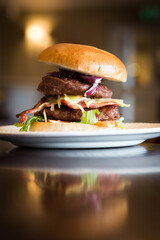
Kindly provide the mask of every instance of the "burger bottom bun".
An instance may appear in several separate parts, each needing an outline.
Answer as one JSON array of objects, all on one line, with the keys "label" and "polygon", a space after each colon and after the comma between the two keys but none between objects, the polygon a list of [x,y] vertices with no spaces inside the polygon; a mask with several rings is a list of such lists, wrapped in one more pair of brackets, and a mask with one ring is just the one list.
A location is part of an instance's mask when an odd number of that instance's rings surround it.
[{"label": "burger bottom bun", "polygon": [[87,131],[100,130],[108,128],[114,128],[115,126],[116,125],[112,123],[115,121],[104,121],[104,123],[99,125],[99,122],[95,125],[86,124],[74,122],[73,122],[53,121],[51,122],[36,122],[31,124],[29,131],[36,132],[53,132],[57,131],[59,132],[76,131]]}]

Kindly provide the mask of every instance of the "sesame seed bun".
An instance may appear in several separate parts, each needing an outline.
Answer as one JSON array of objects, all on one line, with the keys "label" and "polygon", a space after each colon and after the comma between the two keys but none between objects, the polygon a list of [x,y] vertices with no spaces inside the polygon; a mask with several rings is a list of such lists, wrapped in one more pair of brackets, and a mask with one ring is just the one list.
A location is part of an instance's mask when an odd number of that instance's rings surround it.
[{"label": "sesame seed bun", "polygon": [[56,67],[71,70],[90,75],[101,77],[105,79],[122,82],[126,82],[127,78],[127,73],[126,69],[124,65],[119,58],[110,53],[91,46],[65,43],[60,43],[62,44],[57,44],[50,47],[41,52],[39,56],[39,61],[44,62],[55,65]]}]

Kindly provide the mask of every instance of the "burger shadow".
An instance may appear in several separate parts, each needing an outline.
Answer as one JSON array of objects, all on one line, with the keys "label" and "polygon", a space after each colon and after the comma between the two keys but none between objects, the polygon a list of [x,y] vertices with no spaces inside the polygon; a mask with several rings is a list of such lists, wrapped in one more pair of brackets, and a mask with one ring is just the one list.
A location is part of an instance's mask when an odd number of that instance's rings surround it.
[{"label": "burger shadow", "polygon": [[[121,173],[133,173],[138,170],[140,171],[145,168],[150,167],[150,163],[149,158],[147,160],[146,155],[151,154],[146,146],[139,145],[137,146],[120,148],[98,149],[46,149],[24,148],[20,148],[18,147],[11,150],[7,153],[3,154],[2,162],[0,160],[0,167],[7,168],[15,168],[22,169],[20,168],[40,170],[44,171],[47,170],[51,171],[52,170],[62,172],[76,173],[91,172]],[[157,162],[152,161],[152,168],[154,164],[157,168]]]}]

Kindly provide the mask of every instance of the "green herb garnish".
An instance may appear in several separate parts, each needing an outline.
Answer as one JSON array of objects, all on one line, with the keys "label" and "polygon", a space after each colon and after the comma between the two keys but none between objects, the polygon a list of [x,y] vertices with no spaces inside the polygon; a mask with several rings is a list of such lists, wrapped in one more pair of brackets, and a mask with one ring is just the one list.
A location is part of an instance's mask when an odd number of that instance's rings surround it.
[{"label": "green herb garnish", "polygon": [[94,124],[98,122],[97,117],[96,119],[96,114],[99,114],[99,110],[98,109],[94,109],[96,110],[84,111],[81,118],[81,123],[88,124]]},{"label": "green herb garnish", "polygon": [[18,123],[17,122],[13,124],[17,127],[21,127],[19,131],[23,132],[24,130],[26,133],[31,123],[36,122],[45,122],[44,118],[40,116],[31,116],[29,119],[24,122],[24,124]]}]

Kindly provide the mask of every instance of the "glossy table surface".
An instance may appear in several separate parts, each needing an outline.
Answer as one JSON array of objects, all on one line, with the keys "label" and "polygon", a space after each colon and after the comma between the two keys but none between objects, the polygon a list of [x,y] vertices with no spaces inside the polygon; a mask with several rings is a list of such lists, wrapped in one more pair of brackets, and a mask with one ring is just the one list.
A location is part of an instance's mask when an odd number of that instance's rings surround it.
[{"label": "glossy table surface", "polygon": [[1,239],[96,239],[127,240],[129,239],[160,240],[160,144],[156,143],[147,143],[132,147],[109,149],[82,149],[76,150],[36,149],[18,148],[8,143],[0,141],[0,233]]}]

